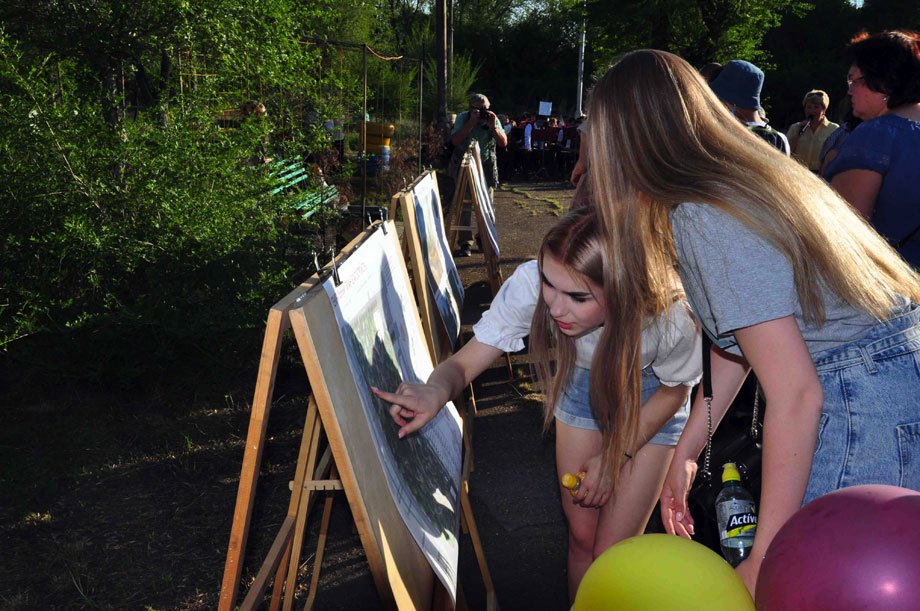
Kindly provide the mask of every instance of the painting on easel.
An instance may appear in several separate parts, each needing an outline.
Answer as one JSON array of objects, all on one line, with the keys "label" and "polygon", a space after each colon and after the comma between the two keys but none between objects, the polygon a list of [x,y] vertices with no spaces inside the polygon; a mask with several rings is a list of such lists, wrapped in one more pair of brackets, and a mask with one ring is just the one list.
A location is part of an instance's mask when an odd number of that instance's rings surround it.
[{"label": "painting on easel", "polygon": [[433,173],[426,173],[408,190],[414,205],[416,222],[429,286],[452,346],[455,348],[459,337],[461,321],[460,317],[464,298],[464,291],[455,262],[451,255],[444,226],[439,195]]},{"label": "painting on easel", "polygon": [[425,381],[433,369],[431,359],[417,323],[406,318],[415,310],[413,297],[401,267],[401,254],[393,242],[379,229],[338,267],[339,284],[330,278],[323,285],[330,299],[346,350],[347,360],[355,381],[391,495],[406,525],[447,591],[455,597],[457,578],[462,433],[459,416],[452,403],[418,433],[399,439],[398,429],[388,413],[389,405],[372,394],[370,386],[394,391],[402,381],[419,382]]},{"label": "painting on easel", "polygon": [[482,209],[487,213],[480,216],[487,231],[489,242],[496,257],[500,257],[497,232],[495,225],[495,212],[490,191],[486,181],[479,149],[478,143],[474,140],[470,146],[471,170],[473,187]]}]

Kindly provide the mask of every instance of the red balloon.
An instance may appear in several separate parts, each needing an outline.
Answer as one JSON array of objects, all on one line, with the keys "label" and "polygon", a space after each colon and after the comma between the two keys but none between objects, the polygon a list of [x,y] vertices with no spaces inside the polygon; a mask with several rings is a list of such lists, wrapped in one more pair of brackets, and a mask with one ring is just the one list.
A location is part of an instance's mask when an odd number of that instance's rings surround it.
[{"label": "red balloon", "polygon": [[863,485],[838,490],[814,500],[795,513],[779,531],[770,546],[759,573],[755,599],[757,611],[880,609],[879,610],[920,610],[920,493],[902,488],[884,485]]}]

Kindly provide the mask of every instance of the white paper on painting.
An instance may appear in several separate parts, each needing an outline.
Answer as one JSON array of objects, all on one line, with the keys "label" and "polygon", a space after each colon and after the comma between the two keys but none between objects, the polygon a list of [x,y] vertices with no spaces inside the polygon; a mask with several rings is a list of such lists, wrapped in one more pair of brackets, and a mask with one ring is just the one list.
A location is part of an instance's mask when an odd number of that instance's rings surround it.
[{"label": "white paper on painting", "polygon": [[448,403],[438,416],[417,433],[398,439],[398,428],[388,413],[389,405],[372,394],[371,386],[394,392],[401,381],[421,382],[427,379],[433,368],[417,322],[406,317],[415,305],[401,265],[401,254],[391,239],[378,229],[339,266],[340,285],[336,286],[331,278],[323,284],[329,296],[346,349],[347,356],[392,497],[407,527],[446,589],[456,599],[462,436],[460,418],[452,403]]},{"label": "white paper on painting", "polygon": [[496,256],[500,258],[500,252],[498,243],[497,232],[494,223],[494,209],[482,168],[482,164],[479,152],[478,142],[473,141],[471,145],[471,160],[470,165],[472,170],[473,186],[486,214],[482,215],[492,249]]},{"label": "white paper on painting", "polygon": [[475,187],[483,203],[484,207],[489,214],[493,223],[495,220],[495,211],[487,181],[485,177],[481,153],[478,143],[474,140],[471,144],[471,161],[473,165],[473,172],[475,183]]},{"label": "white paper on painting", "polygon": [[409,194],[415,210],[415,216],[421,242],[420,246],[425,265],[427,280],[446,330],[452,344],[455,349],[459,337],[464,290],[453,258],[451,254],[444,229],[441,205],[434,178],[431,173],[427,173],[411,188]]}]

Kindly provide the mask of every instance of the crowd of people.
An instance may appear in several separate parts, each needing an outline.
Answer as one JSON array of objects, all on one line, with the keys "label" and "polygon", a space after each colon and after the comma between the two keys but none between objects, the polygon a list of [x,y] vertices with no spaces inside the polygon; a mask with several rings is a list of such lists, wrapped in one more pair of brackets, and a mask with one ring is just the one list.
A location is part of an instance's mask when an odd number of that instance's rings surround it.
[{"label": "crowd of people", "polygon": [[[558,115],[536,115],[526,112],[517,117],[508,114],[491,112],[488,98],[480,93],[471,96],[469,109],[457,115],[451,131],[452,163],[458,163],[471,138],[476,138],[487,159],[490,173],[486,174],[490,186],[496,186],[500,181],[550,179],[564,180],[570,173],[578,158],[581,133],[578,128],[584,120],[584,116],[565,118]],[[467,118],[472,114],[474,120],[472,126]],[[474,130],[476,125],[487,129]],[[457,148],[462,149],[460,153],[455,152]],[[487,114],[479,114],[484,110]]]},{"label": "crowd of people", "polygon": [[[855,38],[847,49],[847,81],[853,112],[840,127],[827,121],[828,94],[810,89],[801,101],[806,118],[783,133],[770,127],[759,105],[764,73],[751,63],[738,60],[697,70],[674,54],[646,49],[627,54],[606,72],[593,89],[587,119],[577,131],[581,155],[571,173],[576,189],[572,210],[545,237],[536,262],[525,263],[507,281],[463,348],[436,368],[426,384],[402,384],[395,392],[375,391],[388,402],[402,437],[420,428],[503,351],[521,350],[528,334],[537,377],[544,386],[546,425],[555,425],[558,473],[582,471],[585,477],[574,498],[559,484],[569,531],[569,584],[572,597],[590,561],[615,542],[641,533],[657,500],[667,532],[688,537],[695,531],[687,500],[701,453],[750,371],[756,374],[766,399],[759,520],[751,554],[736,569],[752,593],[769,544],[786,521],[804,504],[838,488],[873,483],[920,489],[920,235],[920,38],[912,32],[890,31]],[[500,118],[480,95],[454,127],[455,145],[462,146],[478,125],[495,182],[501,169],[497,151],[513,141]],[[713,394],[708,404],[700,392],[688,411],[689,388],[707,375]],[[710,338],[709,365],[702,366],[701,334]]]}]

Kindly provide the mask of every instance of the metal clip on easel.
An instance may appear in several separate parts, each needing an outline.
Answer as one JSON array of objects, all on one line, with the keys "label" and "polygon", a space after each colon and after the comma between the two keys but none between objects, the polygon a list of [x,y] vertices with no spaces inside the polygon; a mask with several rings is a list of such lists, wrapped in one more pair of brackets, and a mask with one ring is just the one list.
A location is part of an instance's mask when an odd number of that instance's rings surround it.
[{"label": "metal clip on easel", "polygon": [[335,256],[335,252],[333,248],[330,248],[329,250],[331,258],[331,262],[332,274],[333,281],[336,286],[340,286],[342,283],[338,271]]}]

